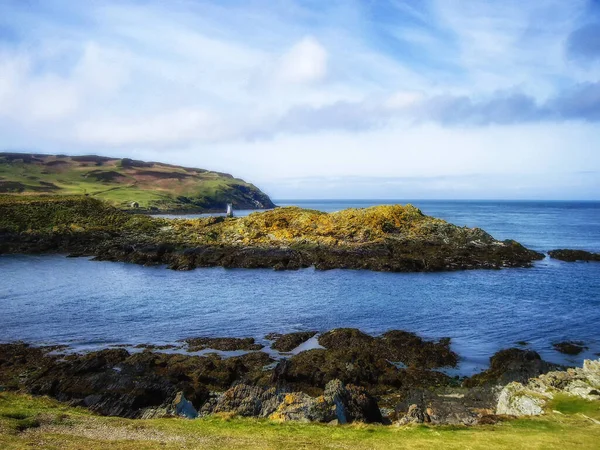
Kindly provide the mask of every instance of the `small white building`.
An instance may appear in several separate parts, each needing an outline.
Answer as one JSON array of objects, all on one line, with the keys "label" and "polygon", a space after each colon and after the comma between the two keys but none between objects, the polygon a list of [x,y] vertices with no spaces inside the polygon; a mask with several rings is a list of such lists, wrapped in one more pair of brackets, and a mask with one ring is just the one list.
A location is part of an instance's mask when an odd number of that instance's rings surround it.
[{"label": "small white building", "polygon": [[233,217],[233,207],[232,203],[228,203],[227,206],[226,218],[227,217]]}]

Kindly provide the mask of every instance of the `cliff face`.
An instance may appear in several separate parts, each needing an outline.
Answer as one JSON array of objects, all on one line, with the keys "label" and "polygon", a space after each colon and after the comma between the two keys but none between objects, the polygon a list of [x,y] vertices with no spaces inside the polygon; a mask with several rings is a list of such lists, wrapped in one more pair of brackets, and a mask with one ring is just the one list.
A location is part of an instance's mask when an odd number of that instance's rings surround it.
[{"label": "cliff face", "polygon": [[514,241],[498,241],[482,230],[459,227],[425,215],[415,207],[398,205],[346,210],[331,214],[297,208],[281,208],[240,218],[211,218],[188,220],[168,220],[124,213],[90,197],[70,198],[22,198],[6,197],[0,200],[0,253],[65,252],[95,256],[99,259],[131,262],[142,264],[167,264],[170,268],[180,270],[214,266],[256,268],[295,269],[313,266],[319,269],[345,268],[403,272],[457,270],[483,268],[526,267],[544,256],[528,249]]},{"label": "cliff face", "polygon": [[227,203],[232,203],[236,209],[267,209],[275,206],[267,195],[251,184],[227,174],[154,162],[150,162],[94,156],[75,156],[8,153],[0,153],[0,193],[17,194],[86,195],[104,200],[121,209],[136,209],[142,211],[165,211],[180,212],[225,209]]}]

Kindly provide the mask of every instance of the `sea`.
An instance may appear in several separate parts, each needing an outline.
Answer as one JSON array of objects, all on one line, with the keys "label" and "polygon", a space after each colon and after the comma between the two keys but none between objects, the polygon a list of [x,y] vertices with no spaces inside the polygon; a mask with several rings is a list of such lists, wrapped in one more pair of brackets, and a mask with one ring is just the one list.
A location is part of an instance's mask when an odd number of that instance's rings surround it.
[{"label": "sea", "polygon": [[[75,351],[87,351],[115,345],[171,344],[188,337],[253,337],[262,343],[267,333],[307,330],[325,331],[338,327],[354,327],[375,335],[394,329],[412,331],[428,339],[451,338],[452,347],[461,357],[456,374],[468,375],[484,369],[494,353],[503,348],[516,347],[533,349],[549,361],[571,365],[581,364],[583,358],[598,358],[600,351],[600,263],[567,263],[547,258],[528,268],[431,273],[387,273],[353,270],[318,271],[312,268],[284,272],[265,269],[202,268],[187,272],[122,263],[93,261],[87,258],[68,258],[64,255],[1,255],[0,260],[0,342],[20,340],[34,344],[65,344]],[[338,200],[278,200],[278,206],[296,206],[329,212],[350,208],[362,208],[380,204],[411,203],[427,214],[461,226],[480,227],[499,239],[513,239],[532,249],[543,252],[558,248],[582,249],[600,252],[600,202],[530,201]],[[553,343],[567,340],[582,341],[588,348],[578,356],[565,356],[553,349]],[[253,211],[236,211],[236,215],[246,215]]]}]

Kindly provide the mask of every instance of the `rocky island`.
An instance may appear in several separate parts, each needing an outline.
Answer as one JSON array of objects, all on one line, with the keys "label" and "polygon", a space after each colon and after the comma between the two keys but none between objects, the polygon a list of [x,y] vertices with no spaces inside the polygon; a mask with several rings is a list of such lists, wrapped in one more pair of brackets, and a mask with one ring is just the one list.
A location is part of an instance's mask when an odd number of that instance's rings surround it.
[{"label": "rocky island", "polygon": [[92,256],[100,260],[121,261],[147,265],[167,265],[170,269],[185,270],[201,267],[273,268],[279,270],[312,267],[319,269],[362,269],[397,272],[425,272],[473,269],[496,269],[508,267],[527,267],[544,256],[512,240],[498,241],[481,229],[455,226],[443,220],[427,216],[412,205],[389,205],[327,213],[294,207],[280,208],[239,218],[214,217],[195,219],[167,219],[123,212],[106,203],[91,197],[60,197],[0,196],[0,253],[66,253],[72,256]]}]

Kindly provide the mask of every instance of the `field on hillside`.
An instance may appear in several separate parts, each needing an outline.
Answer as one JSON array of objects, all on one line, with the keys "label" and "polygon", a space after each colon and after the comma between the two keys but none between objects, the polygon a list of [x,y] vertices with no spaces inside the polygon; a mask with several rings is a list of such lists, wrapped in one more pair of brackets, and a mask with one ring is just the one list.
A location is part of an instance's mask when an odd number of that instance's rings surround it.
[{"label": "field on hillside", "polygon": [[227,174],[194,168],[189,168],[159,163],[91,156],[34,155],[11,153],[0,153],[0,193],[23,195],[35,194],[72,195],[86,195],[101,199],[123,209],[131,209],[169,211],[181,211],[223,209],[228,202],[241,209],[255,209],[270,208],[274,206],[268,196],[251,184]]}]

